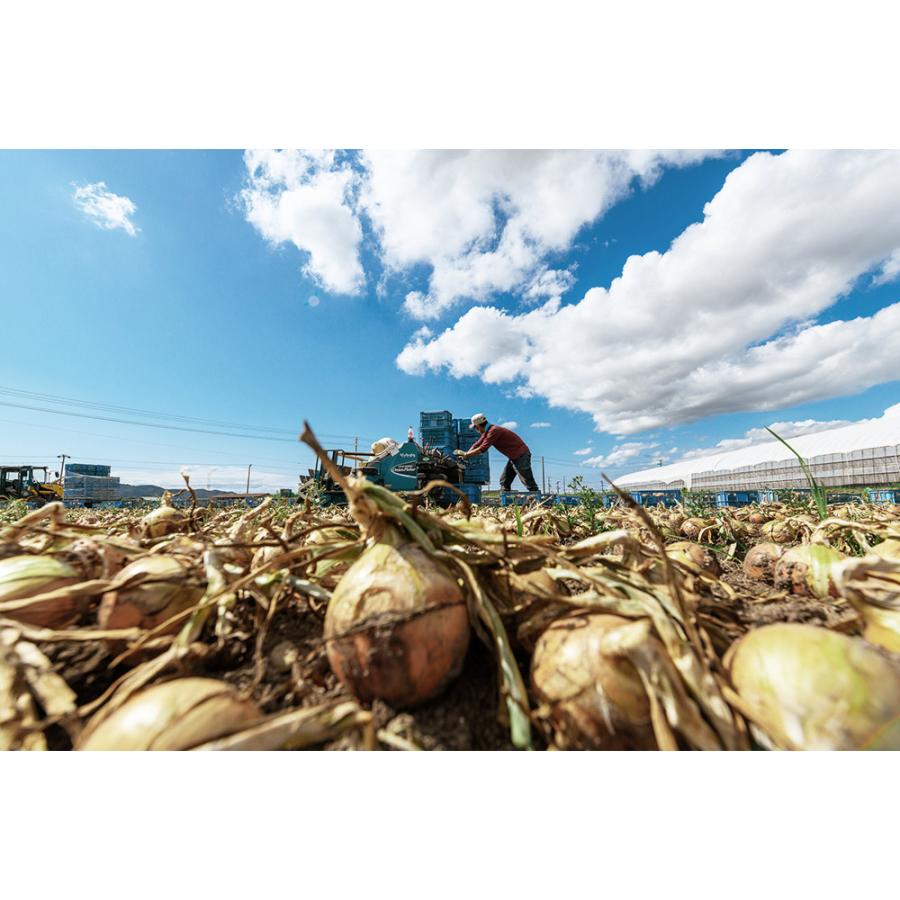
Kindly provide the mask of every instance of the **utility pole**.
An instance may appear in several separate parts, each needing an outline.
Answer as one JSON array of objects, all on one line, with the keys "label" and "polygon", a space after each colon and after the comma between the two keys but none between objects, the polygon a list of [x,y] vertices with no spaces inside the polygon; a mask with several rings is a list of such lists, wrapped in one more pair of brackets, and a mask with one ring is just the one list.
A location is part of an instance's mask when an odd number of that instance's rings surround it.
[{"label": "utility pole", "polygon": [[556,482],[556,489],[557,495],[560,491],[560,484],[558,480]]},{"label": "utility pole", "polygon": [[542,483],[542,493],[546,493],[546,489],[545,466],[544,458],[545,457],[541,456],[541,461]]},{"label": "utility pole", "polygon": [[354,437],[354,453],[358,453],[358,437]]},{"label": "utility pole", "polygon": [[59,478],[61,484],[64,484],[65,470],[65,460],[71,456],[66,454],[61,454],[56,457],[62,460],[60,468]]},{"label": "utility pole", "polygon": [[563,479],[563,492],[565,495],[566,491],[566,481],[564,477]]},{"label": "utility pole", "polygon": [[248,464],[247,473],[247,479],[245,496],[245,500],[249,502],[250,478],[250,471],[252,467],[252,464]]}]

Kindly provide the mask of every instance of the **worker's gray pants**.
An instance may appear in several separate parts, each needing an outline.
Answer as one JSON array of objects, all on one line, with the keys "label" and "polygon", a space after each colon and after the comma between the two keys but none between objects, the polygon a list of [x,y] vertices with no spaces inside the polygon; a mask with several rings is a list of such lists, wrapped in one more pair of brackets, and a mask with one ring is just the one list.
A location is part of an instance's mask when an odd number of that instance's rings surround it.
[{"label": "worker's gray pants", "polygon": [[535,481],[531,466],[531,452],[526,452],[514,460],[508,460],[500,479],[500,489],[508,492],[517,473],[529,491],[537,492],[539,489]]}]

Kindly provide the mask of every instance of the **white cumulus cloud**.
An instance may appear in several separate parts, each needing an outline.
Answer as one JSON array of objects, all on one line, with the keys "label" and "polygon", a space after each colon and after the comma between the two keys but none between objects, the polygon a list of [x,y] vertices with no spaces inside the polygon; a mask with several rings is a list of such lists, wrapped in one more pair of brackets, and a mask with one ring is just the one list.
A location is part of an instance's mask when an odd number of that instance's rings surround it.
[{"label": "white cumulus cloud", "polygon": [[246,218],[274,247],[290,242],[307,256],[303,272],[329,292],[340,294],[358,294],[364,286],[364,271],[358,255],[363,233],[353,204],[359,177],[349,161],[330,151],[248,151],[244,156],[249,179],[241,195]]},{"label": "white cumulus cloud", "polygon": [[552,427],[550,422],[542,421],[531,423],[530,427],[532,428],[539,429],[548,428]]},{"label": "white cumulus cloud", "polygon": [[892,254],[883,264],[881,270],[873,280],[874,285],[885,284],[897,280],[900,276],[900,248],[897,248]]},{"label": "white cumulus cloud", "polygon": [[898,377],[895,347],[900,336],[900,302],[849,320],[818,323],[816,318],[852,289],[859,277],[885,266],[900,244],[900,151],[790,151],[784,154],[755,153],[729,174],[721,190],[705,205],[703,220],[688,227],[666,251],[632,256],[608,288],[594,287],[580,301],[564,305],[554,298],[535,310],[514,314],[489,305],[475,306],[435,338],[411,340],[396,359],[401,370],[411,373],[445,369],[455,376],[477,376],[490,383],[512,383],[527,396],[540,396],[555,406],[590,413],[599,430],[625,435],[726,412],[774,409],[855,392]]},{"label": "white cumulus cloud", "polygon": [[589,446],[584,448],[574,451],[574,455],[579,456],[584,456],[588,455],[592,452],[593,448]]},{"label": "white cumulus cloud", "polygon": [[109,230],[121,229],[134,238],[139,231],[130,218],[138,208],[129,197],[116,194],[108,190],[106,183],[102,181],[74,187],[73,199],[77,207],[100,228]]},{"label": "white cumulus cloud", "polygon": [[515,429],[518,425],[518,421],[513,420],[500,423],[502,427],[511,429]]},{"label": "white cumulus cloud", "polygon": [[368,151],[361,157],[367,172],[360,199],[379,237],[386,267],[398,272],[420,264],[431,268],[427,291],[409,291],[404,304],[408,313],[419,319],[435,319],[462,299],[484,300],[499,292],[521,293],[529,301],[562,295],[574,283],[571,271],[549,269],[544,260],[552,253],[568,250],[580,228],[592,222],[626,194],[636,180],[647,186],[657,179],[665,167],[692,164],[709,154],[701,151],[665,151],[458,150],[452,151]]},{"label": "white cumulus cloud", "polygon": [[625,442],[614,447],[608,454],[592,457],[584,461],[583,465],[598,467],[615,467],[623,464],[658,446],[658,443],[642,442]]},{"label": "white cumulus cloud", "polygon": [[[773,440],[772,435],[764,428],[754,428],[749,430],[740,438],[724,439],[712,447],[687,451],[681,458],[686,460],[743,448],[755,444],[768,442]],[[852,424],[849,420],[832,420],[826,421],[807,419],[808,420],[775,422],[768,426],[781,437],[786,439],[841,427]]]}]

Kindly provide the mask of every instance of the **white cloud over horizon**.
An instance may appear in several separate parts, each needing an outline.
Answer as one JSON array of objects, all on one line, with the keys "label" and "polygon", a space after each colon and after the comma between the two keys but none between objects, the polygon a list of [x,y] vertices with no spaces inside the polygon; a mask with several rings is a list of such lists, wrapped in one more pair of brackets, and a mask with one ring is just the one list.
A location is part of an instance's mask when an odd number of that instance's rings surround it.
[{"label": "white cloud over horizon", "polygon": [[[196,489],[207,488],[237,492],[242,492],[246,489],[247,469],[241,466],[172,465],[168,468],[141,468],[137,466],[118,466],[114,474],[120,475],[122,483],[132,485],[154,485],[173,490],[180,490],[185,484],[180,472],[185,471],[190,477],[191,486]],[[296,490],[300,472],[306,470],[298,466],[297,475],[254,466],[251,471],[250,492],[261,492],[287,488]]]},{"label": "white cloud over horizon", "polygon": [[633,459],[639,457],[647,451],[660,446],[655,442],[625,442],[614,447],[608,454],[595,456],[583,461],[582,465],[594,467],[615,467],[620,466]]},{"label": "white cloud over horizon", "polygon": [[499,292],[512,292],[531,304],[564,295],[574,284],[573,268],[552,268],[547,257],[570,249],[578,230],[594,221],[630,192],[634,183],[649,187],[667,168],[694,164],[711,155],[711,151],[593,151],[541,150],[367,151],[357,155],[330,151],[284,151],[248,151],[243,155],[248,176],[240,197],[246,219],[273,247],[291,243],[307,257],[302,271],[324,289],[337,294],[359,294],[366,285],[361,256],[365,221],[372,231],[386,276],[402,277],[424,266],[427,273],[427,290],[407,290],[402,308],[416,320],[434,320],[463,300],[484,301]]},{"label": "white cloud over horizon", "polygon": [[553,427],[550,422],[542,421],[537,422],[531,423],[530,427],[536,429],[541,429]]},{"label": "white cloud over horizon", "polygon": [[647,186],[656,181],[666,167],[694,164],[711,154],[707,151],[462,150],[458,151],[368,151],[361,156],[367,171],[360,202],[379,237],[386,268],[400,272],[423,264],[431,269],[427,290],[407,292],[403,307],[415,319],[434,320],[462,300],[484,301],[499,292],[518,293],[531,302],[561,295],[574,284],[572,271],[551,269],[543,261],[551,254],[569,250],[579,230],[597,219],[615,203],[625,197],[635,181]]},{"label": "white cloud over horizon", "polygon": [[[745,432],[744,437],[722,440],[712,447],[696,449],[685,452],[679,459],[686,460],[743,448],[755,444],[774,440],[770,433],[764,428],[752,428]],[[786,439],[841,427],[852,424],[850,420],[830,420],[826,421],[807,419],[798,421],[773,422],[768,426],[781,437]]]},{"label": "white cloud over horizon", "polygon": [[350,163],[331,151],[247,151],[244,156],[248,176],[247,183],[241,194],[246,218],[271,245],[278,246],[289,242],[306,255],[303,272],[324,289],[332,293],[353,295],[361,291],[365,283],[363,268],[358,255],[363,233],[355,212],[353,199],[357,184],[357,175]]},{"label": "white cloud over horizon", "polygon": [[74,187],[72,198],[75,204],[95,225],[105,230],[122,230],[134,238],[139,230],[130,219],[137,210],[137,206],[129,197],[115,194],[108,189],[105,182],[101,181]]},{"label": "white cloud over horizon", "polygon": [[855,393],[898,376],[895,347],[900,331],[900,302],[848,320],[817,323],[816,318],[851,290],[860,277],[875,270],[890,278],[900,249],[900,153],[889,151],[790,151],[784,154],[755,153],[729,174],[721,190],[705,206],[703,220],[686,228],[666,251],[631,256],[608,288],[592,287],[580,301],[564,305],[556,297],[535,310],[517,313],[486,305],[473,307],[436,337],[413,337],[397,358],[398,367],[411,374],[445,370],[455,377],[474,376],[493,384],[513,383],[522,397],[541,397],[553,406],[591,414],[598,430],[624,436],[728,412],[774,409]]}]

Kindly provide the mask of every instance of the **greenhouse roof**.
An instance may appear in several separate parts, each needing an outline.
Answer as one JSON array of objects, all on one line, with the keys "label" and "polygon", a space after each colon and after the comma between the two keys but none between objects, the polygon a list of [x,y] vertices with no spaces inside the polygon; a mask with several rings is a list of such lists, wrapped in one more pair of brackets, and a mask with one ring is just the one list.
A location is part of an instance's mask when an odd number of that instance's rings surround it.
[{"label": "greenhouse roof", "polygon": [[[806,460],[828,454],[846,454],[878,447],[898,447],[900,443],[900,404],[894,404],[880,417],[837,428],[791,437],[789,442]],[[791,461],[796,459],[783,444],[773,439],[733,450],[684,459],[669,465],[645,469],[617,478],[616,483],[622,486],[634,484],[656,482],[669,483],[681,480],[689,481],[691,476],[703,472],[735,469],[770,462]]]}]

